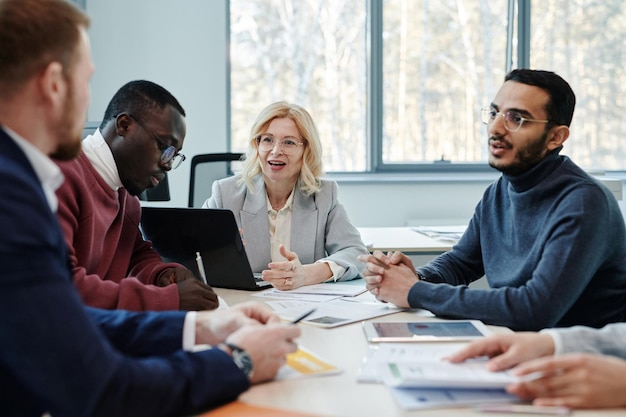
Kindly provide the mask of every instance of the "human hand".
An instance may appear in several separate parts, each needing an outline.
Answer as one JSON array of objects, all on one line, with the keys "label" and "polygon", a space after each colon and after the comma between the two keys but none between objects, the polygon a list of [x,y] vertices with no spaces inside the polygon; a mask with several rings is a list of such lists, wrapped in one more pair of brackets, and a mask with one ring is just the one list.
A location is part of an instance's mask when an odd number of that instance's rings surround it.
[{"label": "human hand", "polygon": [[541,358],[524,363],[513,370],[514,374],[518,376],[541,373],[541,377],[507,386],[507,391],[524,399],[534,399],[532,404],[544,406],[565,406],[571,408],[610,408],[626,406],[626,361],[615,357],[589,354],[569,354],[561,356]]},{"label": "human hand", "polygon": [[300,336],[300,330],[298,326],[290,324],[273,324],[263,325],[260,324],[256,325],[246,325],[229,336],[226,341],[234,344],[247,351],[253,363],[253,371],[250,380],[251,383],[257,383],[270,380],[274,378],[278,372],[279,368],[286,363],[286,354],[297,351],[297,345],[293,340]]},{"label": "human hand", "polygon": [[268,270],[261,271],[263,280],[270,282],[272,286],[280,290],[290,290],[305,285],[306,279],[306,273],[304,268],[295,252],[289,251],[281,244],[279,247],[280,254],[287,259],[287,261],[277,262],[272,262],[268,264]]},{"label": "human hand", "polygon": [[187,279],[176,283],[179,296],[179,309],[182,310],[192,311],[197,310],[211,310],[217,308],[219,305],[218,297],[211,287],[195,279]]},{"label": "human hand", "polygon": [[491,359],[486,366],[490,371],[499,371],[508,369],[525,361],[554,354],[554,342],[550,334],[529,332],[520,332],[511,334],[500,334],[489,336],[471,343],[452,355],[445,359],[454,363],[462,362],[468,359],[481,356],[489,356]]},{"label": "human hand", "polygon": [[196,322],[196,344],[202,344],[215,345],[219,343],[224,342],[227,337],[239,329],[247,325],[260,324],[278,324],[281,322],[279,316],[274,313],[272,309],[258,302],[245,302],[226,309],[212,311],[202,311],[197,313]]},{"label": "human hand", "polygon": [[419,279],[413,268],[413,264],[408,257],[400,252],[390,253],[386,255],[382,252],[377,250],[370,255],[363,255],[359,257],[360,261],[365,263],[365,267],[362,272],[366,285],[366,289],[372,293],[379,300],[385,302],[390,302],[400,307],[410,307],[407,298],[410,289]]},{"label": "human hand", "polygon": [[169,285],[175,283],[181,282],[188,279],[195,279],[195,278],[191,271],[186,268],[182,267],[177,267],[173,268],[169,268],[163,271],[156,280],[155,284],[160,287],[164,287]]}]

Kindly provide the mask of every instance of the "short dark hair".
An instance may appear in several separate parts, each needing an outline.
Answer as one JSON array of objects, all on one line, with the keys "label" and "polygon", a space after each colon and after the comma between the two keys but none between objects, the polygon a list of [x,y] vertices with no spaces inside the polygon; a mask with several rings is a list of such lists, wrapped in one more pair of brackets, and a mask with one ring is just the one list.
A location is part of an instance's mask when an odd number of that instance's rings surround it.
[{"label": "short dark hair", "polygon": [[576,100],[575,94],[569,84],[561,77],[553,72],[541,70],[523,69],[514,69],[505,76],[505,81],[513,81],[541,88],[549,94],[549,100],[545,107],[545,110],[550,121],[547,127],[558,125],[565,125],[570,126],[573,116]]},{"label": "short dark hair", "polygon": [[169,91],[157,84],[146,80],[137,80],[126,83],[118,90],[113,97],[106,108],[100,127],[101,131],[109,121],[121,113],[127,112],[141,120],[146,120],[156,111],[160,111],[169,105],[175,108],[182,116],[186,116],[185,112],[179,102]]},{"label": "short dark hair", "polygon": [[8,96],[12,95],[28,80],[37,74],[53,62],[59,62],[63,68],[63,73],[67,78],[70,71],[77,59],[77,54],[80,37],[80,28],[89,28],[89,21],[88,16],[75,6],[64,0],[0,0],[0,94]]}]

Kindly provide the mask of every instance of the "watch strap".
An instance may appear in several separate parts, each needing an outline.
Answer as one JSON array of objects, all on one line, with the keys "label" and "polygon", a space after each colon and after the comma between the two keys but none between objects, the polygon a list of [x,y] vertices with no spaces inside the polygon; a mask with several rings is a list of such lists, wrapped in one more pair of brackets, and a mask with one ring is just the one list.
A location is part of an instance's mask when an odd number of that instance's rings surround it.
[{"label": "watch strap", "polygon": [[222,344],[230,350],[233,361],[242,372],[249,378],[252,376],[253,370],[253,363],[247,351],[244,349],[233,343],[226,342]]}]

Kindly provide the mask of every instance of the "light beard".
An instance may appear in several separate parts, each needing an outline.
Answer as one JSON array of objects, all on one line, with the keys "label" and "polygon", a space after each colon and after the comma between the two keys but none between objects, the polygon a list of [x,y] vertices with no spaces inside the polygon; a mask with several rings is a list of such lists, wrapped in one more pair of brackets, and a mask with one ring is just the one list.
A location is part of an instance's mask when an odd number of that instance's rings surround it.
[{"label": "light beard", "polygon": [[[50,154],[51,158],[62,161],[72,160],[80,153],[82,141],[82,124],[77,124],[77,113],[74,95],[74,91],[70,81],[68,78],[68,87],[63,114],[63,116],[54,130],[58,139],[58,145],[56,150]],[[85,117],[82,114],[84,122]]]},{"label": "light beard", "polygon": [[515,157],[515,161],[507,165],[498,164],[498,161],[492,162],[490,159],[489,165],[499,171],[507,175],[519,175],[529,170],[540,162],[544,158],[547,153],[546,146],[548,131],[544,131],[544,133],[537,139],[529,143],[524,147],[516,151]]}]

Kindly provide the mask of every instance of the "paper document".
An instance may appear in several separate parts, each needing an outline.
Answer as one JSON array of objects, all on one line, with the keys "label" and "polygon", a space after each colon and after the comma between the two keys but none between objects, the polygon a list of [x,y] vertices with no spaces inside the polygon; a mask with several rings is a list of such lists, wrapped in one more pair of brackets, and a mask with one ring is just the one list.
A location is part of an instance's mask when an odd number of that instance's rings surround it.
[{"label": "paper document", "polygon": [[412,227],[411,229],[416,232],[420,233],[437,240],[454,243],[457,243],[465,231],[467,227],[466,225],[461,225],[457,226],[422,226]]},{"label": "paper document", "polygon": [[434,408],[443,408],[483,404],[506,403],[511,403],[519,401],[519,398],[501,389],[497,390],[491,389],[422,389],[418,388],[412,389],[395,388],[390,390],[392,395],[401,408],[408,410],[414,410]]},{"label": "paper document", "polygon": [[280,291],[275,289],[271,289],[252,294],[253,297],[275,299],[288,300],[304,302],[324,302],[343,297],[338,295],[312,294],[294,293],[290,291]]},{"label": "paper document", "polygon": [[335,300],[319,303],[314,303],[298,301],[265,301],[284,320],[293,320],[307,308],[316,307],[316,311],[306,318],[300,323],[319,326],[328,328],[335,327],[368,319],[403,311],[402,309],[389,304],[380,302],[374,303],[362,303],[346,300],[352,300],[352,298],[340,298]]},{"label": "paper document", "polygon": [[382,382],[380,370],[380,365],[392,362],[412,360],[422,362],[428,362],[441,361],[443,357],[448,356],[456,352],[467,344],[464,342],[456,343],[435,343],[417,344],[393,343],[369,344],[367,352],[357,378],[358,382]]},{"label": "paper document", "polygon": [[276,378],[277,380],[285,379],[308,376],[313,376],[337,374],[343,371],[334,365],[333,365],[311,352],[301,347],[300,346],[297,352],[287,355],[287,363],[281,367]]},{"label": "paper document", "polygon": [[471,360],[461,363],[455,364],[444,361],[420,362],[411,360],[382,363],[379,368],[380,376],[385,384],[392,387],[413,388],[459,388],[464,389],[473,388],[503,388],[510,383],[517,381],[517,378],[508,372],[491,372],[485,368],[486,360]]},{"label": "paper document", "polygon": [[[465,346],[465,342],[459,343],[436,343],[416,344],[394,343],[370,344],[359,374],[357,381],[371,383],[382,382],[390,371],[389,364],[412,366],[416,373],[423,371],[420,375],[426,378],[431,378],[427,388],[421,387],[410,388],[390,387],[390,392],[401,407],[406,410],[461,406],[490,403],[512,402],[519,401],[517,397],[509,394],[498,384],[499,388],[479,388],[476,382],[485,372],[492,373],[483,368],[478,370],[478,374],[468,377],[467,369],[460,372],[450,371],[449,367],[458,366],[443,361],[442,358],[450,355]],[[452,388],[458,384],[461,379],[463,388]],[[430,387],[437,384],[444,385],[437,387]],[[444,378],[448,382],[440,384]],[[494,376],[489,374],[488,379]],[[435,377],[435,383],[431,382]],[[407,377],[405,382],[410,381]],[[396,383],[395,379],[391,380]]]},{"label": "paper document", "polygon": [[518,379],[508,372],[491,372],[484,367],[488,359],[475,359],[456,364],[445,361],[442,359],[459,350],[465,343],[438,343],[422,344],[382,343],[376,348],[371,345],[362,366],[359,381],[381,381],[392,387],[417,388],[502,388]]},{"label": "paper document", "polygon": [[[365,292],[366,291],[364,282],[360,285],[333,283],[319,283],[321,284],[307,285],[288,291],[288,293],[295,294],[308,294],[331,295],[350,297],[356,296]],[[275,291],[284,293],[284,291],[275,290]]]}]

